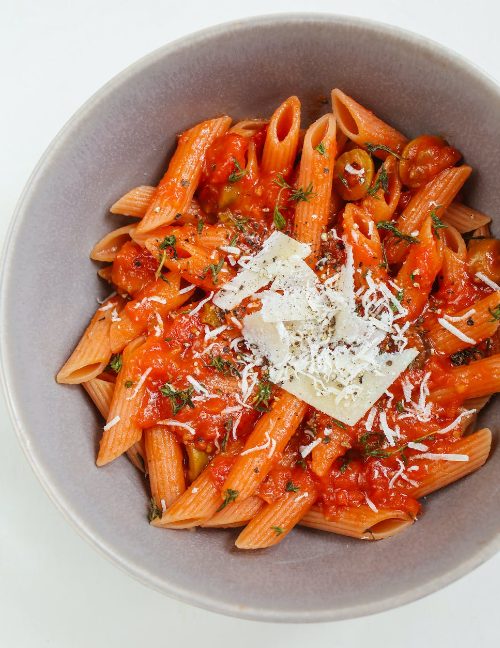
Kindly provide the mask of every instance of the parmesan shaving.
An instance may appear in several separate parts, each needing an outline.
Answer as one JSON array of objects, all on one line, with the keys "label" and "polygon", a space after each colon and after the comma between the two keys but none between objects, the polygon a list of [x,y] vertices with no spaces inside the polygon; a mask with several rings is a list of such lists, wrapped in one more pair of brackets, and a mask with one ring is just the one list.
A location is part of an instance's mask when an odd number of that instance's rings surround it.
[{"label": "parmesan shaving", "polygon": [[126,398],[127,401],[133,400],[137,395],[139,391],[142,387],[146,379],[150,373],[151,372],[151,368],[147,368],[146,370],[141,376],[131,395]]},{"label": "parmesan shaving", "polygon": [[106,424],[103,428],[104,431],[107,431],[116,425],[120,420],[120,416],[118,415],[117,415]]},{"label": "parmesan shaving", "polygon": [[412,459],[421,459],[436,460],[449,461],[464,462],[469,461],[469,456],[464,454],[450,454],[442,453],[444,454],[436,453],[421,453],[409,458]]},{"label": "parmesan shaving", "polygon": [[500,291],[500,286],[483,273],[479,272],[478,271],[475,275],[475,276],[482,281],[492,289],[492,290],[496,291]]},{"label": "parmesan shaving", "polygon": [[214,294],[213,290],[206,299],[204,299],[200,301],[196,307],[189,312],[189,315],[193,315],[199,312],[202,307],[209,301],[211,300]]},{"label": "parmesan shaving", "polygon": [[465,334],[444,318],[438,318],[438,321],[441,326],[446,329],[455,336],[462,341],[472,345],[477,341],[470,337]]},{"label": "parmesan shaving", "polygon": [[159,421],[158,421],[157,425],[162,425],[174,427],[178,427],[184,429],[186,429],[189,433],[193,435],[196,434],[196,430],[191,426],[186,423],[170,419]]}]

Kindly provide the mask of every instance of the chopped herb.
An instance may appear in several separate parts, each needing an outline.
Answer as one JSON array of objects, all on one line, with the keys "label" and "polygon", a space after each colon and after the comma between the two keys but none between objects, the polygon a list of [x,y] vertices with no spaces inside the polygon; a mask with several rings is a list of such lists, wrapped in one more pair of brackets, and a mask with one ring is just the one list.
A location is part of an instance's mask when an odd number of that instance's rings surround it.
[{"label": "chopped herb", "polygon": [[244,217],[242,217],[232,216],[231,219],[235,226],[239,231],[244,232],[246,231],[246,225],[248,221],[248,218]]},{"label": "chopped herb", "polygon": [[489,311],[492,316],[491,322],[498,321],[500,320],[500,304],[493,309],[489,308]]},{"label": "chopped herb", "polygon": [[313,187],[312,183],[311,182],[305,189],[301,187],[297,188],[293,190],[290,196],[290,200],[297,202],[308,202],[311,197],[314,196]]},{"label": "chopped herb", "polygon": [[292,480],[288,481],[285,487],[285,491],[289,492],[293,492],[295,493],[299,491],[300,490],[299,486],[295,485]]},{"label": "chopped herb", "polygon": [[231,375],[235,376],[240,377],[240,373],[237,368],[235,364],[230,360],[222,358],[222,356],[218,355],[216,356],[211,356],[210,363],[209,361],[208,366],[214,367],[219,372],[225,375]]},{"label": "chopped herb", "polygon": [[230,175],[229,174],[228,181],[231,183],[235,183],[239,181],[247,174],[247,170],[242,168],[237,160],[233,157],[234,168]]},{"label": "chopped herb", "polygon": [[125,388],[129,389],[129,388],[133,387],[134,383],[133,381],[129,380],[128,380],[124,382],[124,384]]},{"label": "chopped herb", "polygon": [[393,222],[389,221],[382,221],[377,224],[377,229],[381,229],[389,231],[393,233],[396,237],[409,243],[420,243],[419,239],[411,235],[403,233],[397,228]]},{"label": "chopped herb", "polygon": [[483,354],[478,348],[474,346],[454,353],[450,355],[450,360],[453,366],[461,366],[468,365],[472,361],[483,358]]},{"label": "chopped herb", "polygon": [[157,505],[154,499],[152,497],[150,500],[150,505],[149,509],[148,518],[150,522],[154,520],[154,519],[161,518],[162,516],[162,511]]},{"label": "chopped herb", "polygon": [[368,190],[368,194],[374,198],[381,187],[386,194],[389,189],[389,178],[386,169],[382,166],[375,182]]},{"label": "chopped herb", "polygon": [[405,408],[404,407],[404,402],[401,400],[396,402],[396,411],[399,413],[403,413]]},{"label": "chopped herb", "polygon": [[324,156],[326,154],[326,150],[325,146],[323,142],[320,142],[314,149],[322,155]]},{"label": "chopped herb", "polygon": [[368,152],[371,154],[375,153],[377,150],[381,150],[387,152],[395,157],[399,160],[403,159],[399,154],[387,146],[382,144],[376,144],[365,142],[365,146]]},{"label": "chopped herb", "polygon": [[162,250],[166,250],[169,248],[171,248],[173,255],[174,258],[177,258],[177,253],[175,247],[176,243],[176,239],[175,235],[169,235],[168,237],[167,235],[159,245],[159,249]]},{"label": "chopped herb", "polygon": [[218,276],[220,271],[221,270],[224,263],[224,259],[222,259],[216,264],[210,264],[206,270],[205,275],[209,269],[212,274],[213,284],[217,284],[218,280]]},{"label": "chopped herb", "polygon": [[170,281],[166,278],[168,277],[162,273],[161,272],[159,278],[166,283],[170,285]]},{"label": "chopped herb", "polygon": [[282,527],[278,526],[271,526],[270,528],[275,532],[276,536],[277,536],[281,535],[284,531]]},{"label": "chopped herb", "polygon": [[227,444],[229,438],[230,430],[232,429],[233,421],[232,417],[231,417],[225,422],[224,426],[226,430],[226,431],[221,443],[221,450],[224,451],[226,450]]},{"label": "chopped herb", "polygon": [[256,396],[253,401],[253,405],[256,410],[261,412],[268,411],[269,407],[269,401],[271,397],[272,393],[271,382],[270,384],[267,380],[263,380],[258,382],[257,388],[257,392]]},{"label": "chopped herb", "polygon": [[305,459],[302,458],[296,461],[296,465],[300,467],[304,470],[308,469],[307,468],[307,464],[305,460]]},{"label": "chopped herb", "polygon": [[324,444],[328,444],[332,441],[331,440],[330,436],[326,435],[322,440],[322,443]]},{"label": "chopped herb", "polygon": [[343,458],[342,456],[342,464],[340,468],[340,473],[343,474],[345,473],[349,466],[350,461],[349,459],[345,454]]},{"label": "chopped herb", "polygon": [[163,250],[161,255],[159,257],[159,264],[156,270],[155,275],[155,279],[157,279],[161,276],[161,272],[167,255],[166,250]]},{"label": "chopped herb", "polygon": [[338,173],[338,178],[341,183],[348,189],[350,189],[349,185],[346,178],[343,175],[339,174]]},{"label": "chopped herb", "polygon": [[332,418],[332,423],[337,426],[344,430],[346,430],[346,426],[345,424],[341,422],[336,419]]},{"label": "chopped herb", "polygon": [[106,368],[107,370],[111,370],[115,372],[115,373],[119,373],[122,368],[122,355],[120,354],[116,354],[112,356],[110,361]]},{"label": "chopped herb", "polygon": [[188,406],[193,409],[195,406],[191,398],[194,388],[191,386],[184,390],[177,390],[168,383],[165,383],[159,390],[163,396],[170,398],[172,410],[174,417],[183,407]]},{"label": "chopped herb", "polygon": [[415,273],[413,270],[410,274],[410,279],[413,283],[415,279]]},{"label": "chopped herb", "polygon": [[387,258],[385,246],[383,241],[381,241],[382,261],[379,265],[379,267],[383,268],[388,269],[389,266]]},{"label": "chopped herb", "polygon": [[228,488],[225,492],[223,501],[219,508],[218,507],[217,512],[221,511],[222,510],[229,504],[235,501],[238,496],[239,492],[239,491]]},{"label": "chopped herb", "polygon": [[432,228],[435,233],[437,238],[439,239],[440,238],[438,230],[443,229],[448,227],[438,216],[436,212],[436,210],[433,210],[430,215],[432,220]]},{"label": "chopped herb", "polygon": [[286,225],[286,220],[282,213],[281,212],[277,204],[276,204],[274,208],[273,219],[275,227],[279,230],[282,230]]},{"label": "chopped herb", "polygon": [[[404,295],[404,289],[402,289],[397,292],[395,296],[398,302],[402,302]],[[397,306],[391,301],[390,306],[391,309],[394,313],[398,312]]]},{"label": "chopped herb", "polygon": [[238,240],[239,236],[238,234],[235,234],[231,239],[229,243],[229,247],[231,247],[235,245]]},{"label": "chopped herb", "polygon": [[280,172],[275,179],[274,178],[273,183],[280,187],[282,189],[286,189],[284,188],[290,189],[292,188],[284,179],[282,174]]},{"label": "chopped herb", "polygon": [[197,222],[197,233],[200,234],[202,233],[204,226],[204,220],[201,218],[199,218]]}]

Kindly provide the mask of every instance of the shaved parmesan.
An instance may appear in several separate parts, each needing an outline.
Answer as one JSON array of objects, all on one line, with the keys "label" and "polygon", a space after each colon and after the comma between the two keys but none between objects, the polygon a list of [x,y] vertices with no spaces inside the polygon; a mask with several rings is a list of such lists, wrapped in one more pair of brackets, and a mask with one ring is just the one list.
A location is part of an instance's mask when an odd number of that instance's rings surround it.
[{"label": "shaved parmesan", "polygon": [[174,427],[178,427],[184,429],[185,429],[191,434],[193,435],[197,432],[194,428],[187,424],[179,421],[168,419],[166,420],[158,421],[157,425],[162,425]]},{"label": "shaved parmesan", "polygon": [[[294,271],[286,261],[292,257],[304,259],[310,254],[310,246],[300,243],[276,230],[267,240],[259,253],[245,261],[244,270],[236,275],[233,279],[224,285],[214,299],[214,304],[223,309],[232,310],[243,300],[268,284],[276,275]],[[244,264],[241,258],[239,264]]]},{"label": "shaved parmesan", "polygon": [[319,445],[322,441],[321,438],[320,438],[313,440],[310,444],[303,446],[299,446],[299,451],[302,457],[303,458],[304,458],[310,454],[315,447]]},{"label": "shaved parmesan", "polygon": [[207,298],[204,299],[200,301],[196,307],[189,312],[189,315],[193,315],[200,311],[200,310],[204,305],[205,304],[213,298],[214,292],[212,291]]},{"label": "shaved parmesan", "polygon": [[412,456],[410,459],[423,459],[434,460],[451,461],[464,462],[469,461],[469,456],[464,454],[428,453],[423,453]]},{"label": "shaved parmesan", "polygon": [[126,398],[126,400],[133,400],[137,395],[139,391],[142,387],[146,379],[150,373],[151,372],[151,368],[147,368],[146,370],[141,376],[131,395]]}]

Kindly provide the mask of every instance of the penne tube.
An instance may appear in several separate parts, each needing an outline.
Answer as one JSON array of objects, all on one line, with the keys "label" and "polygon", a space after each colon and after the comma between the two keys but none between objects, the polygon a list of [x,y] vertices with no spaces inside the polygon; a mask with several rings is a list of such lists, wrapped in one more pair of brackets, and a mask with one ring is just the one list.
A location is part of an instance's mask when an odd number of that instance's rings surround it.
[{"label": "penne tube", "polygon": [[[414,498],[423,497],[456,481],[480,468],[486,461],[490,453],[492,438],[491,432],[487,427],[470,435],[462,437],[453,445],[453,453],[468,455],[468,461],[433,461],[426,463],[426,469],[421,476],[420,471],[412,474],[412,478],[419,483],[418,487],[409,489]],[[418,465],[418,460],[411,458],[411,465]]]},{"label": "penne tube", "polygon": [[94,404],[104,419],[107,419],[114,389],[116,384],[97,378],[92,379],[92,380],[82,383],[83,387],[89,395]]},{"label": "penne tube", "polygon": [[366,505],[344,509],[332,518],[325,518],[320,509],[316,507],[308,511],[300,523],[303,526],[364,540],[378,540],[393,536],[401,532],[413,524],[414,520],[406,511],[380,509],[376,512]]},{"label": "penne tube", "polygon": [[100,269],[97,271],[97,275],[104,280],[111,284],[112,282],[112,271],[113,267],[114,266],[110,265]]},{"label": "penne tube", "polygon": [[[345,454],[346,450],[350,447],[350,435],[343,430],[336,427],[328,437],[329,441],[327,444],[323,442],[313,448],[311,456],[312,456],[311,468],[316,475],[323,477],[327,475],[336,459]],[[323,434],[323,439],[325,438]]]},{"label": "penne tube", "polygon": [[260,418],[246,442],[243,452],[238,456],[229,473],[224,485],[222,495],[231,491],[236,493],[237,498],[245,499],[254,493],[259,484],[263,481],[273,464],[275,455],[281,452],[295,432],[306,412],[307,405],[287,392],[281,391],[272,404],[271,409]]},{"label": "penne tube", "polygon": [[[438,322],[429,329],[428,338],[435,350],[446,355],[450,355],[467,348],[473,344],[478,343],[494,335],[498,329],[500,322],[492,316],[492,312],[500,303],[500,292],[495,292],[482,299],[471,306],[463,309],[452,315],[454,319],[450,322],[451,326],[464,336],[473,340],[473,343],[461,338],[455,333],[450,331]],[[447,320],[445,315],[443,319]]]},{"label": "penne tube", "polygon": [[122,307],[124,301],[119,295],[107,300],[107,301],[97,309],[82,337],[71,355],[59,372],[56,377],[57,382],[68,384],[77,384],[90,381],[103,372],[109,361],[112,353],[110,344],[109,333],[113,313]]},{"label": "penne tube", "polygon": [[122,355],[122,367],[117,378],[107,419],[107,423],[103,431],[96,463],[99,467],[107,464],[125,452],[142,437],[142,430],[136,423],[134,418],[139,409],[145,387],[143,377],[134,362],[134,355],[144,341],[144,338],[139,338],[128,345]]},{"label": "penne tube", "polygon": [[161,517],[162,518],[151,521],[154,526],[165,528],[189,528],[197,526],[210,519],[215,514],[221,503],[220,498],[220,493],[212,481],[208,469],[205,469],[201,474],[183,493]]},{"label": "penne tube", "polygon": [[243,137],[251,137],[261,130],[269,124],[269,120],[257,119],[251,119],[238,122],[231,127],[228,132],[237,134]]},{"label": "penne tube", "polygon": [[231,503],[221,510],[217,512],[208,520],[202,524],[203,527],[218,528],[238,527],[243,526],[257,514],[265,505],[264,501],[259,496],[251,496],[243,500]]},{"label": "penne tube", "polygon": [[443,214],[442,219],[445,223],[454,227],[461,233],[471,232],[476,229],[487,225],[491,222],[491,218],[482,213],[459,202],[452,202]]},{"label": "penne tube", "polygon": [[144,439],[142,438],[129,448],[126,453],[128,458],[131,462],[143,475],[147,475],[147,472],[145,458]]},{"label": "penne tube", "polygon": [[150,319],[152,320],[156,335],[161,337],[163,330],[163,324],[162,320],[168,313],[177,309],[190,298],[193,293],[194,289],[182,294],[179,293],[180,277],[179,273],[169,273],[151,284],[147,285],[133,300],[129,302],[112,323],[110,329],[110,343],[113,354],[119,352],[130,342],[146,331]]},{"label": "penne tube", "polygon": [[475,361],[466,366],[462,366],[449,370],[446,376],[447,385],[432,392],[430,398],[435,401],[452,400],[458,397],[465,400],[485,397],[500,391],[500,353],[486,358]]},{"label": "penne tube", "polygon": [[[446,210],[462,187],[472,171],[471,167],[464,165],[445,169],[437,175],[414,195],[394,224],[398,231],[405,235],[411,235],[415,232],[418,233],[425,219],[437,210]],[[387,236],[385,243],[387,259],[392,264],[400,263],[405,255],[410,244],[395,235]]]},{"label": "penne tube", "polygon": [[131,237],[131,232],[135,229],[135,225],[127,225],[112,231],[105,236],[95,245],[90,254],[92,260],[104,262],[113,262],[119,250]]},{"label": "penne tube", "polygon": [[379,233],[374,222],[369,213],[360,206],[353,203],[347,203],[342,218],[342,227],[344,238],[352,247],[354,267],[361,269],[361,273],[356,273],[355,281],[358,288],[362,281],[362,276],[369,270],[376,279],[382,279],[388,277],[383,264],[383,253]]},{"label": "penne tube", "polygon": [[286,175],[292,168],[296,157],[300,131],[301,110],[300,101],[296,96],[292,96],[282,103],[275,111],[269,122],[262,156],[261,167],[263,173],[273,173],[278,172]]},{"label": "penne tube", "polygon": [[477,412],[481,411],[488,403],[492,397],[490,396],[481,397],[472,399],[465,401],[463,405],[466,409],[470,410],[474,409]]},{"label": "penne tube", "polygon": [[[400,154],[408,140],[404,135],[377,117],[370,111],[337,88],[332,93],[332,108],[338,126],[350,140],[365,148],[367,144],[379,145],[390,149]],[[374,155],[384,160],[389,153],[381,149],[374,149]]]},{"label": "penne tube", "polygon": [[401,291],[401,304],[407,311],[404,319],[410,321],[416,319],[422,312],[427,302],[435,280],[442,266],[443,260],[442,241],[433,236],[432,221],[429,216],[424,222],[418,236],[418,242],[411,245],[408,255],[397,275],[395,281]]},{"label": "penne tube", "polygon": [[156,192],[156,187],[152,186],[138,186],[128,192],[114,203],[110,208],[110,212],[114,214],[137,217],[142,218],[146,212]]},{"label": "penne tube", "polygon": [[317,495],[313,488],[303,493],[286,493],[277,500],[264,506],[250,521],[240,534],[235,543],[236,547],[240,549],[261,549],[275,545],[282,541],[313,505]]},{"label": "penne tube", "polygon": [[144,430],[144,442],[151,493],[156,505],[164,511],[185,491],[185,483],[183,463],[183,454],[181,445],[176,436],[170,429],[162,425],[158,425]]},{"label": "penne tube", "polygon": [[137,226],[135,241],[144,240],[150,237],[153,231],[172,222],[177,214],[185,212],[188,208],[198,184],[206,151],[216,138],[227,132],[231,119],[225,116],[200,123],[187,131],[180,136],[177,148],[171,160],[167,171],[157,187],[155,194],[143,218]]},{"label": "penne tube", "polygon": [[397,160],[392,156],[388,156],[380,167],[369,191],[365,197],[361,200],[361,207],[368,212],[375,223],[391,220],[398,205],[401,194],[401,181],[399,177]]},{"label": "penne tube", "polygon": [[326,229],[330,208],[330,197],[332,189],[334,162],[336,153],[336,125],[332,114],[327,114],[312,124],[307,130],[304,141],[297,184],[306,193],[310,189],[310,196],[296,203],[294,226],[294,235],[296,239],[311,246],[311,254],[308,258],[309,264],[314,264],[318,259],[321,242],[321,235]]}]

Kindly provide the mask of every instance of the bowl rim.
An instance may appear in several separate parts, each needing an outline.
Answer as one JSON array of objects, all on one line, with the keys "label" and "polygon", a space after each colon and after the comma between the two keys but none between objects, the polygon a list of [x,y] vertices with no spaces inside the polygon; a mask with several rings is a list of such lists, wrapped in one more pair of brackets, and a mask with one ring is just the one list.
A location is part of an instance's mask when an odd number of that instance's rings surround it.
[{"label": "bowl rim", "polygon": [[[500,548],[500,533],[490,539],[465,560],[425,583],[400,593],[368,603],[318,611],[273,610],[215,600],[196,591],[175,585],[155,576],[117,553],[110,542],[98,536],[87,521],[65,501],[64,495],[53,482],[50,472],[42,467],[30,443],[30,432],[22,426],[22,400],[10,386],[12,369],[7,359],[7,343],[5,325],[8,319],[8,310],[4,299],[0,299],[0,382],[11,421],[21,447],[33,471],[50,499],[81,536],[103,556],[142,584],[179,601],[211,611],[248,620],[296,623],[323,622],[347,619],[378,613],[412,602],[436,591],[465,575],[493,556]],[[19,229],[27,215],[25,207],[36,190],[45,165],[67,143],[67,139],[78,125],[99,102],[128,80],[132,75],[174,52],[195,46],[198,42],[214,39],[228,31],[245,30],[275,25],[313,23],[333,24],[385,34],[389,38],[414,46],[444,62],[452,64],[473,77],[500,100],[500,87],[489,74],[460,54],[431,39],[403,28],[368,19],[323,12],[282,12],[274,14],[261,15],[224,22],[180,37],[146,54],[114,76],[93,94],[67,121],[51,141],[30,175],[17,202],[6,233],[0,265],[0,297],[4,294],[10,281],[10,268]]]}]

